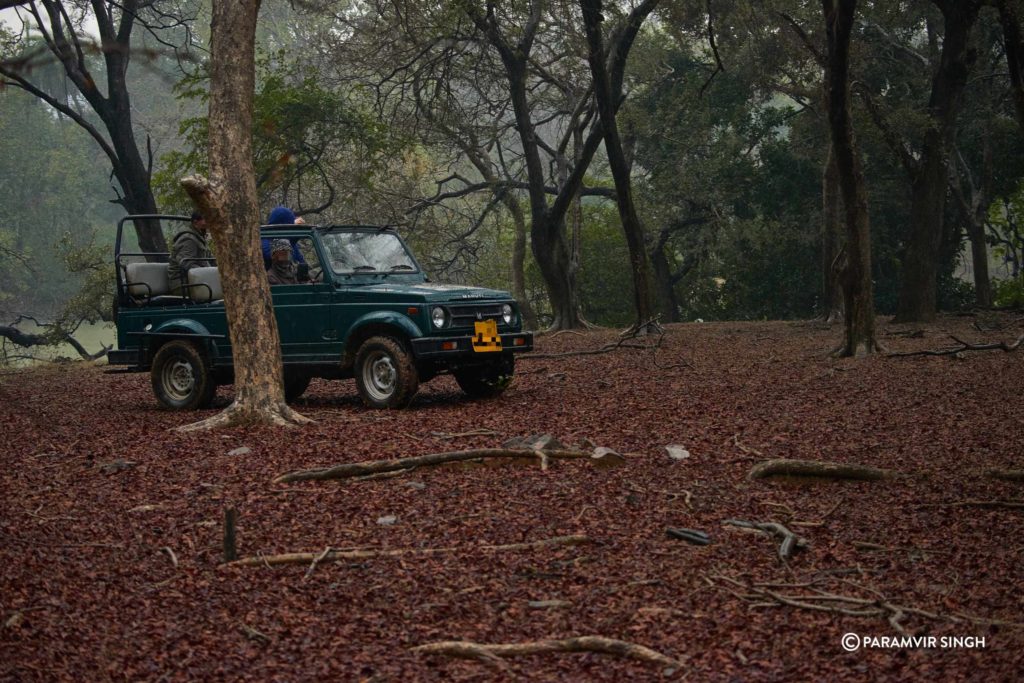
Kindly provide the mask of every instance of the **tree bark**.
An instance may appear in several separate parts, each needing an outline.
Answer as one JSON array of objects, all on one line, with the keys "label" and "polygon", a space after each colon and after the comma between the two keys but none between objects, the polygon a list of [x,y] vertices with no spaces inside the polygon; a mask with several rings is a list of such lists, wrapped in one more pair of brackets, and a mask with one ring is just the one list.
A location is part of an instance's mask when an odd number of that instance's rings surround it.
[{"label": "tree bark", "polygon": [[838,269],[842,247],[842,217],[841,194],[839,182],[839,174],[832,145],[830,143],[823,172],[822,193],[823,210],[822,219],[822,243],[821,262],[822,284],[822,315],[829,324],[843,319],[843,296]]},{"label": "tree bark", "polygon": [[875,335],[869,225],[865,184],[850,117],[849,52],[850,37],[857,0],[822,0],[828,47],[828,58],[825,77],[831,142],[836,164],[845,217],[846,243],[841,273],[844,307],[845,335],[839,354],[845,356],[870,354],[879,350]]},{"label": "tree bark", "polygon": [[235,400],[222,414],[184,429],[199,429],[246,424],[290,425],[310,421],[294,412],[285,404],[280,343],[267,277],[263,265],[258,228],[260,224],[252,148],[255,29],[260,0],[214,0],[211,29],[209,132],[210,180],[192,175],[180,181],[194,202],[203,213],[217,247],[218,265],[223,285],[235,374]]},{"label": "tree bark", "polygon": [[912,201],[909,232],[903,260],[903,270],[895,322],[934,321],[937,311],[937,284],[943,233],[945,204],[949,174],[948,158],[956,131],[956,118],[960,100],[976,55],[969,45],[969,38],[980,9],[978,0],[933,0],[944,15],[944,34],[939,65],[933,79],[928,109],[928,122],[912,183]]},{"label": "tree bark", "polygon": [[605,147],[616,190],[617,205],[630,256],[637,327],[644,325],[653,320],[653,312],[648,259],[643,230],[636,212],[631,186],[630,169],[624,153],[616,119],[616,103],[606,65],[607,60],[601,26],[603,20],[601,0],[580,0],[589,49],[588,58],[594,85],[595,99],[604,135]]}]

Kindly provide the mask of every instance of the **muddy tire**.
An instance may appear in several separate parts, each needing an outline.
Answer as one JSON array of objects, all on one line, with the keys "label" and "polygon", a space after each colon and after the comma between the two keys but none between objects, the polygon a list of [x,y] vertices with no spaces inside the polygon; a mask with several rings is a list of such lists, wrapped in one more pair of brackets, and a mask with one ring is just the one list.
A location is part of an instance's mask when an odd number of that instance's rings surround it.
[{"label": "muddy tire", "polygon": [[153,360],[151,371],[151,382],[155,396],[163,407],[173,410],[194,410],[209,407],[215,394],[216,384],[212,375],[209,362],[203,352],[190,342],[182,340],[173,340],[160,347]]},{"label": "muddy tire", "polygon": [[360,397],[367,406],[375,408],[402,408],[408,405],[414,396],[419,386],[419,376],[411,355],[399,341],[390,337],[377,336],[367,339],[360,347],[356,356],[354,371],[356,382]]}]

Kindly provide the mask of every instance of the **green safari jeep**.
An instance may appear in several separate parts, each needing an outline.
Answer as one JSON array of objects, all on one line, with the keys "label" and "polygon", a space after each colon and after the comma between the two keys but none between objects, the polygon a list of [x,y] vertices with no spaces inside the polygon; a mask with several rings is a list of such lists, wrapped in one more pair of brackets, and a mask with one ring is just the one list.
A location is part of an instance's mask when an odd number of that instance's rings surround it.
[{"label": "green safari jeep", "polygon": [[[293,400],[305,391],[312,377],[339,379],[354,377],[363,403],[374,408],[400,408],[410,403],[420,383],[450,372],[464,391],[475,398],[497,395],[510,383],[514,370],[514,354],[533,349],[533,334],[523,331],[517,304],[508,292],[430,282],[400,236],[392,228],[368,226],[294,226],[261,227],[262,237],[291,241],[301,283],[270,286],[281,342],[286,399]],[[233,383],[232,352],[217,266],[205,263],[190,269],[181,290],[167,278],[167,255],[124,249],[126,221],[159,221],[168,226],[188,224],[188,216],[132,215],[119,221],[115,246],[117,348],[108,352],[109,364],[125,366],[128,373],[149,371],[156,400],[170,409],[197,409],[210,405],[217,385]]]}]

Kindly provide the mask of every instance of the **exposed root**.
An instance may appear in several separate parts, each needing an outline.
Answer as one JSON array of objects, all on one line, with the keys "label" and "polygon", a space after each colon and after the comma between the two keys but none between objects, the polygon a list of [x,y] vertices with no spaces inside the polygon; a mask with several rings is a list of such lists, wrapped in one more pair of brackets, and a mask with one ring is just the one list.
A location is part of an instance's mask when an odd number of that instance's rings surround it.
[{"label": "exposed root", "polygon": [[445,641],[425,644],[411,648],[413,653],[477,659],[496,667],[505,669],[504,663],[498,664],[494,658],[551,653],[597,652],[635,659],[643,662],[670,668],[674,670],[682,666],[681,662],[644,646],[615,639],[598,636],[582,636],[558,640],[546,640],[507,644],[483,644],[466,641]]},{"label": "exposed root", "polygon": [[265,407],[257,407],[241,404],[237,400],[222,412],[209,418],[193,423],[176,427],[174,431],[187,432],[208,430],[242,426],[263,425],[285,427],[292,427],[310,423],[314,421],[293,410],[283,402]]},{"label": "exposed root", "polygon": [[367,476],[419,467],[486,459],[534,459],[539,461],[542,468],[546,468],[549,460],[568,459],[585,459],[602,466],[612,466],[626,462],[623,457],[613,452],[589,453],[580,451],[562,450],[539,450],[520,448],[504,449],[478,449],[430,454],[422,456],[388,460],[382,460],[359,463],[348,463],[320,469],[295,471],[281,475],[274,479],[274,483],[284,483],[307,480],[328,480]]},{"label": "exposed root", "polygon": [[890,471],[856,464],[841,463],[788,459],[775,459],[760,463],[751,469],[748,475],[748,479],[757,479],[775,476],[802,476],[852,480],[881,480],[890,478],[895,475]]},{"label": "exposed root", "polygon": [[499,552],[531,550],[548,547],[579,545],[592,542],[589,537],[582,535],[570,535],[523,543],[500,545],[483,545],[463,547],[425,548],[410,548],[386,550],[376,550],[368,549],[343,551],[329,548],[317,553],[305,552],[274,555],[261,555],[249,557],[226,563],[221,566],[265,566],[270,567],[289,564],[310,564],[307,575],[321,563],[348,560],[356,560],[413,555],[430,555],[476,551]]}]

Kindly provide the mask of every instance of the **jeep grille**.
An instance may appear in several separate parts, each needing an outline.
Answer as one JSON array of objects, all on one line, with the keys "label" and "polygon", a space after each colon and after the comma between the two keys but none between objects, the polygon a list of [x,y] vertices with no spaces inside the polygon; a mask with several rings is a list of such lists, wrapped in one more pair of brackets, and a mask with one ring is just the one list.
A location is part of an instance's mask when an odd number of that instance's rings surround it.
[{"label": "jeep grille", "polygon": [[462,305],[448,306],[452,317],[451,328],[472,328],[474,323],[479,320],[494,319],[500,327],[505,324],[502,318],[502,304],[475,304],[471,305]]}]

